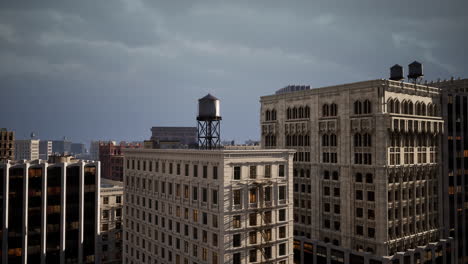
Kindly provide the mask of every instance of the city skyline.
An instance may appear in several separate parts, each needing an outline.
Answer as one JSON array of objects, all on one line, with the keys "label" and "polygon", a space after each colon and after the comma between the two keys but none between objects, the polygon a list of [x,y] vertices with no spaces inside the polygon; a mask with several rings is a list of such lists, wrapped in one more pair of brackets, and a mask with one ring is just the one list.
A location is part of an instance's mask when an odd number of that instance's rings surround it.
[{"label": "city skyline", "polygon": [[77,142],[88,143],[92,140],[143,140],[149,138],[151,126],[194,126],[196,122],[196,99],[210,92],[221,99],[222,140],[244,141],[250,138],[258,139],[260,134],[258,120],[260,105],[257,99],[290,84],[304,84],[316,88],[338,83],[344,83],[388,77],[388,68],[397,63],[405,67],[415,59],[423,63],[427,80],[448,79],[452,76],[465,77],[468,65],[461,55],[466,41],[465,30],[468,18],[463,13],[467,6],[465,1],[454,1],[449,4],[433,1],[424,1],[377,3],[370,1],[356,3],[313,2],[299,1],[287,4],[280,1],[256,2],[237,1],[233,2],[217,1],[164,3],[136,1],[118,1],[110,5],[99,2],[83,1],[65,4],[57,1],[43,1],[39,3],[0,3],[0,88],[6,99],[0,106],[0,125],[17,131],[17,138],[24,138],[34,131],[42,139],[59,139],[66,136]]}]

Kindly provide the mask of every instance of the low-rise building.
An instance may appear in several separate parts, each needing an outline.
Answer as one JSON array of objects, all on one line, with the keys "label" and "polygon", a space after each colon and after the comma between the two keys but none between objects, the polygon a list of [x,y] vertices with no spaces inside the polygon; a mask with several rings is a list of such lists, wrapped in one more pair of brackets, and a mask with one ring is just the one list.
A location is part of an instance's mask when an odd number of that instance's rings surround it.
[{"label": "low-rise building", "polygon": [[14,145],[15,139],[15,132],[11,131],[9,131],[5,128],[1,128],[0,131],[0,161],[11,160],[15,159],[15,143]]},{"label": "low-rise building", "polygon": [[39,159],[39,140],[37,139],[29,139],[25,140],[16,140],[15,143],[15,160],[34,160]]}]

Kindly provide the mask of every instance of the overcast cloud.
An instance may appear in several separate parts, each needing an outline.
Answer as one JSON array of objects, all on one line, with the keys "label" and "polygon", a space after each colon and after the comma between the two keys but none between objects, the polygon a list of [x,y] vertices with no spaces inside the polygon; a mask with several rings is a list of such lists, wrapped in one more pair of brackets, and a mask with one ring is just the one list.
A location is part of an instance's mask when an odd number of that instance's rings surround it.
[{"label": "overcast cloud", "polygon": [[24,138],[33,130],[41,139],[54,139],[66,136],[75,141],[88,142],[93,139],[142,140],[150,137],[150,127],[172,125],[195,126],[197,99],[209,92],[221,99],[222,127],[223,140],[259,139],[259,98],[289,84],[306,84],[315,87],[387,77],[389,66],[398,63],[405,66],[414,60],[424,63],[426,79],[467,77],[468,65],[466,50],[468,35],[467,1],[259,1],[214,1],[176,0],[172,1],[116,0],[42,1],[0,1],[0,126],[16,130],[18,138]]}]

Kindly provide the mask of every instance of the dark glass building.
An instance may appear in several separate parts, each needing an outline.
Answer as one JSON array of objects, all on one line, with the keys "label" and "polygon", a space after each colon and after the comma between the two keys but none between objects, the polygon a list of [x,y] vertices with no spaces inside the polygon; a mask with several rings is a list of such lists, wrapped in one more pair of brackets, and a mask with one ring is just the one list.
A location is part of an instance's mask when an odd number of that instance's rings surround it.
[{"label": "dark glass building", "polygon": [[468,158],[468,79],[451,80],[432,83],[429,85],[441,88],[443,111],[443,116],[445,123],[445,136],[443,141],[444,147],[444,169],[443,167],[444,179],[444,220],[448,235],[454,238],[454,251],[456,263],[468,263]]},{"label": "dark glass building", "polygon": [[99,210],[100,162],[94,162],[90,163],[73,159],[69,157],[63,157],[51,163],[42,161],[24,162],[12,162],[0,163],[0,198],[1,242],[0,255],[3,263],[99,263],[100,258],[96,256],[101,252],[95,245],[99,235]]}]

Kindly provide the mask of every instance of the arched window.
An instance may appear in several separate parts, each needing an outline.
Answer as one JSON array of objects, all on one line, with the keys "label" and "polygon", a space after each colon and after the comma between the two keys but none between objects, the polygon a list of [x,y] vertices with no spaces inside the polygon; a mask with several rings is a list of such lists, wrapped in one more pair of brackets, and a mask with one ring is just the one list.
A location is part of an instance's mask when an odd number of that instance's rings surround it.
[{"label": "arched window", "polygon": [[369,100],[365,100],[364,102],[364,106],[363,113],[366,114],[370,114],[372,112],[371,109],[371,102]]},{"label": "arched window", "polygon": [[295,106],[293,109],[293,119],[297,119],[297,109]]},{"label": "arched window", "polygon": [[433,107],[433,116],[438,116],[439,115],[438,110],[438,108],[436,104],[434,104]]},{"label": "arched window", "polygon": [[322,107],[322,116],[327,117],[325,116],[329,116],[329,106],[326,104],[325,103]]},{"label": "arched window", "polygon": [[394,113],[395,113],[399,114],[400,112],[400,103],[398,99],[395,99],[394,104]]},{"label": "arched window", "polygon": [[425,103],[421,103],[421,115],[424,116],[426,115],[426,104]]},{"label": "arched window", "polygon": [[323,175],[324,179],[330,179],[330,175],[329,171],[325,170]]},{"label": "arched window", "polygon": [[354,134],[354,146],[356,147],[360,147],[362,144],[361,139],[361,135],[359,133],[355,133],[357,134]]},{"label": "arched window", "polygon": [[310,118],[310,109],[307,105],[305,108],[305,118]]},{"label": "arched window", "polygon": [[271,112],[271,120],[276,120],[276,110],[273,109]]},{"label": "arched window", "polygon": [[371,145],[371,135],[366,133],[366,134],[363,135],[363,146],[368,147],[372,146]]},{"label": "arched window", "polygon": [[336,134],[331,134],[330,137],[330,146],[337,146],[337,139]]},{"label": "arched window", "polygon": [[299,108],[299,118],[304,118],[304,110],[302,106],[300,107]]},{"label": "arched window", "polygon": [[402,103],[403,109],[402,113],[404,114],[408,114],[408,103],[405,99]]},{"label": "arched window", "polygon": [[266,112],[266,121],[269,121],[270,119],[270,112],[268,109]]},{"label": "arched window", "polygon": [[337,105],[334,103],[333,102],[330,106],[330,116],[337,116]]},{"label": "arched window", "polygon": [[329,146],[329,138],[328,134],[324,134],[323,136],[322,134],[322,146]]},{"label": "arched window", "polygon": [[412,101],[409,101],[408,104],[408,114],[413,115],[414,111],[413,110],[413,105]]},{"label": "arched window", "polygon": [[416,102],[415,105],[415,114],[417,115],[421,115],[421,104],[420,102]]},{"label": "arched window", "polygon": [[362,103],[359,101],[355,101],[354,104],[354,114],[359,115],[357,114],[362,114]]},{"label": "arched window", "polygon": [[373,175],[371,173],[367,173],[366,176],[366,183],[373,183]]},{"label": "arched window", "polygon": [[387,112],[389,113],[393,113],[395,112],[394,107],[394,103],[393,99],[389,98],[391,99],[388,99],[387,104]]},{"label": "arched window", "polygon": [[291,109],[289,108],[287,108],[287,118],[288,120],[291,119]]},{"label": "arched window", "polygon": [[356,173],[355,176],[355,182],[362,182],[363,180],[362,174],[360,173]]}]

